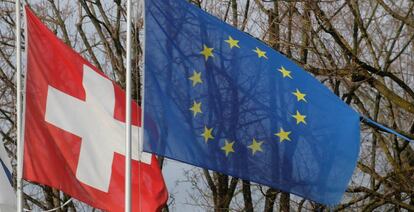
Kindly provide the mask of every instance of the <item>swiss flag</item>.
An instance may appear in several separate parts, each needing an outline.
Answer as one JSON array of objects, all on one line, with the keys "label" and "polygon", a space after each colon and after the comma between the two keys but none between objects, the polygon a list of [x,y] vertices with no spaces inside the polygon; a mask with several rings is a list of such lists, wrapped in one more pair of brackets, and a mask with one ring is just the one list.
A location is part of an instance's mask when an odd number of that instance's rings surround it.
[{"label": "swiss flag", "polygon": [[[110,211],[124,211],[125,133],[125,95],[124,91],[78,54],[62,42],[26,7],[28,40],[27,47],[27,70],[24,123],[24,179],[54,187],[94,207]],[[140,126],[140,109],[136,103],[132,103],[132,138],[133,142],[132,183],[132,211],[157,211],[165,204],[168,196],[162,175],[154,156],[144,153],[139,158],[138,147],[138,126]]]}]

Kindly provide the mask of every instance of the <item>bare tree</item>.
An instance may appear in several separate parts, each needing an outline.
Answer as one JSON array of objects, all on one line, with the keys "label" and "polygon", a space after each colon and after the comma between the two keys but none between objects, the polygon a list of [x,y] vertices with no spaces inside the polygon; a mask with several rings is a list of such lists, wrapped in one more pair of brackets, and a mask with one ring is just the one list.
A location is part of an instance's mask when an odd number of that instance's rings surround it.
[{"label": "bare tree", "polygon": [[[413,2],[406,0],[387,1],[383,0],[319,0],[277,0],[271,1],[253,0],[214,0],[208,1],[192,0],[191,2],[241,30],[249,33],[265,41],[273,48],[283,53],[310,72],[344,101],[364,116],[383,124],[408,138],[414,138],[414,19]],[[188,181],[192,182],[196,191],[191,194],[193,204],[210,211],[316,211],[332,209],[336,211],[349,210],[371,211],[375,210],[414,211],[414,153],[413,146],[396,136],[381,132],[378,128],[363,123],[361,135],[361,155],[352,180],[341,204],[334,207],[324,206],[278,190],[203,169],[194,169],[186,175]],[[89,1],[85,0],[71,1],[55,1],[49,0],[28,4],[55,34],[123,87],[125,79],[125,8],[124,1]],[[10,156],[15,158],[15,78],[14,26],[14,1],[6,1],[0,2],[0,96],[0,131],[2,140]],[[41,185],[25,182],[25,203],[27,208],[47,209],[60,206],[70,198],[60,191]],[[133,93],[136,100],[140,101],[140,78],[139,74],[142,52],[141,38],[143,25],[141,8],[136,15],[133,27]],[[61,211],[87,210],[88,206],[75,201],[62,208]]]}]

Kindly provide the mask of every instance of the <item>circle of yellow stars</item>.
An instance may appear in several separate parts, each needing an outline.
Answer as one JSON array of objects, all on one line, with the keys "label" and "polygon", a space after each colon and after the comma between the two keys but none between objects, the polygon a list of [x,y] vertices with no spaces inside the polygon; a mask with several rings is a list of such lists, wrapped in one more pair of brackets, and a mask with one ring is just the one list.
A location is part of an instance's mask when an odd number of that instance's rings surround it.
[{"label": "circle of yellow stars", "polygon": [[[279,142],[290,141],[291,141],[290,137],[289,136],[291,135],[292,131],[286,131],[281,127],[278,133],[274,134],[279,138]],[[295,114],[291,115],[291,117],[295,119],[297,125],[302,124],[306,124],[306,115],[303,114],[297,110]],[[282,76],[283,79],[293,79],[292,72],[284,67],[285,66],[281,66],[278,70]],[[306,94],[301,92],[298,88],[292,93],[296,98],[297,102],[301,102],[302,101],[307,104],[306,95]]]},{"label": "circle of yellow stars", "polygon": [[[279,140],[279,142],[291,141],[291,137],[292,131],[285,130],[283,127],[280,127],[278,132],[274,134]],[[262,147],[263,141],[259,141],[253,138],[250,145],[246,147],[251,150],[251,154],[254,155],[258,153],[263,151]],[[234,147],[236,141],[230,141],[225,139],[224,144],[221,148],[226,157],[235,152]],[[198,85],[203,83],[202,77],[202,73],[196,70],[194,70],[192,75],[188,79],[191,81],[192,87],[196,87]],[[202,114],[202,102],[194,100],[191,107],[188,109],[191,111],[194,118]],[[200,53],[204,58],[206,62],[211,58],[214,58],[214,48],[207,46],[205,43]],[[209,127],[205,125],[201,136],[206,143],[214,139],[213,133],[214,129]],[[298,110],[296,110],[296,113],[291,115],[291,116],[295,121],[297,125],[303,124],[307,124],[306,120],[307,116],[303,114]],[[289,70],[283,66],[282,66],[276,70],[281,74],[282,78],[290,80],[294,79],[292,71]],[[297,89],[291,93],[296,97],[297,102],[307,103],[306,94],[297,88]],[[236,48],[240,48],[239,41],[231,36],[228,36],[228,40],[224,40],[228,45],[230,49]],[[251,50],[256,53],[256,54],[259,59],[268,59],[266,52],[258,47],[254,49]]]}]

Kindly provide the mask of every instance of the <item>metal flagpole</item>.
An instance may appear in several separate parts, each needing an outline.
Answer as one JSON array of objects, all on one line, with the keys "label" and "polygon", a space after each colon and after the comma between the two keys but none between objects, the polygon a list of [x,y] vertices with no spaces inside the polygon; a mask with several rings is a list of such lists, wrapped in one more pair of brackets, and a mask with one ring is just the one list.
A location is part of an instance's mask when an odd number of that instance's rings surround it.
[{"label": "metal flagpole", "polygon": [[125,170],[125,212],[131,212],[131,0],[127,0],[127,34],[126,47],[127,45],[126,54],[126,133]]},{"label": "metal flagpole", "polygon": [[21,99],[22,101],[21,94],[21,24],[20,17],[21,19],[20,12],[20,0],[16,0],[15,4],[16,22],[16,44],[15,42],[16,50],[16,80],[17,92],[16,101],[17,127],[16,131],[17,145],[17,212],[23,212],[23,199],[22,182],[23,160],[23,151],[21,136],[21,111],[22,113],[21,106]]},{"label": "metal flagpole", "polygon": [[146,53],[145,55],[146,41],[145,43],[146,35],[146,4],[145,0],[141,0],[143,12],[144,29],[144,33],[143,40],[144,38],[143,47],[143,65],[141,77],[141,90],[140,88],[141,94],[141,128],[139,128],[139,143],[138,147],[139,155],[139,161],[140,159],[138,174],[139,172],[139,194],[140,192],[139,199],[139,204],[140,206],[139,211],[142,212],[142,200],[141,187],[142,189],[141,182],[141,157],[143,152],[144,134],[144,116],[145,112],[144,108],[145,104],[144,92],[145,86],[145,61]]},{"label": "metal flagpole", "polygon": [[[140,79],[141,81],[141,90],[140,88],[141,94],[140,93],[141,99],[141,128],[139,128],[139,143],[138,147],[139,155],[139,161],[141,162],[141,157],[143,152],[144,134],[144,116],[145,112],[144,108],[145,104],[144,92],[145,86],[145,59],[146,55],[145,51],[146,45],[145,38],[146,40],[146,4],[145,0],[141,0],[143,12],[144,31],[143,40],[144,38],[143,47],[143,65]],[[140,192],[139,199],[139,204],[140,206],[139,211],[142,212],[142,205],[141,184],[141,164],[140,162],[139,165],[139,171],[138,169],[139,177],[139,194]]]}]

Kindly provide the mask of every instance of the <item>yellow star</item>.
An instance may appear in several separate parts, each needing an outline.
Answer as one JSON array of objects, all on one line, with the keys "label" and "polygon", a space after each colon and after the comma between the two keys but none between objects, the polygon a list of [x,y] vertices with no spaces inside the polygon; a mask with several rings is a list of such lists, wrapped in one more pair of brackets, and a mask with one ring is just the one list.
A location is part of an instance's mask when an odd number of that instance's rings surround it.
[{"label": "yellow star", "polygon": [[188,78],[192,81],[192,85],[193,87],[199,83],[201,84],[202,82],[201,76],[201,72],[198,72],[194,70],[193,75],[190,77]]},{"label": "yellow star", "polygon": [[292,133],[289,131],[284,131],[283,128],[280,128],[280,129],[279,133],[274,134],[279,137],[279,141],[282,142],[285,140],[291,141],[289,137],[289,135]]},{"label": "yellow star", "polygon": [[207,61],[209,57],[214,57],[213,53],[213,49],[215,48],[211,48],[207,47],[209,46],[203,45],[203,49],[200,53],[203,55],[204,55],[206,61]]},{"label": "yellow star", "polygon": [[212,137],[212,132],[213,128],[207,128],[205,125],[204,130],[205,131],[201,134],[204,138],[205,142],[208,142],[209,139],[214,139],[213,135]]},{"label": "yellow star", "polygon": [[255,50],[252,51],[256,52],[259,58],[263,57],[267,59],[269,58],[266,56],[266,52],[261,50],[260,50],[257,46]]},{"label": "yellow star", "polygon": [[306,124],[305,117],[306,119],[306,116],[299,113],[299,111],[296,111],[296,114],[291,116],[293,117],[297,120],[296,121],[297,124],[302,123]]},{"label": "yellow star", "polygon": [[291,71],[289,71],[282,66],[280,69],[277,70],[282,73],[283,78],[288,77],[292,79],[293,79],[291,75]]},{"label": "yellow star", "polygon": [[302,101],[307,102],[305,98],[306,94],[302,93],[301,93],[297,88],[295,92],[293,92],[291,93],[297,97],[297,101],[304,100]]},{"label": "yellow star", "polygon": [[229,45],[231,49],[232,48],[235,47],[240,48],[239,44],[238,46],[239,40],[237,40],[233,39],[230,35],[228,40],[225,40],[225,43],[226,41]]},{"label": "yellow star", "polygon": [[201,106],[201,102],[198,102],[198,103],[195,101],[194,100],[192,107],[190,109],[193,113],[193,114],[195,118],[198,113],[202,113]]},{"label": "yellow star", "polygon": [[234,152],[233,146],[234,142],[230,142],[230,144],[226,139],[225,141],[225,145],[221,148],[224,152],[225,151],[226,156],[228,156],[229,153]]},{"label": "yellow star", "polygon": [[253,156],[257,151],[263,152],[262,151],[262,150],[261,146],[263,142],[259,142],[261,141],[257,142],[254,138],[252,144],[247,147],[250,148],[252,151]]}]

